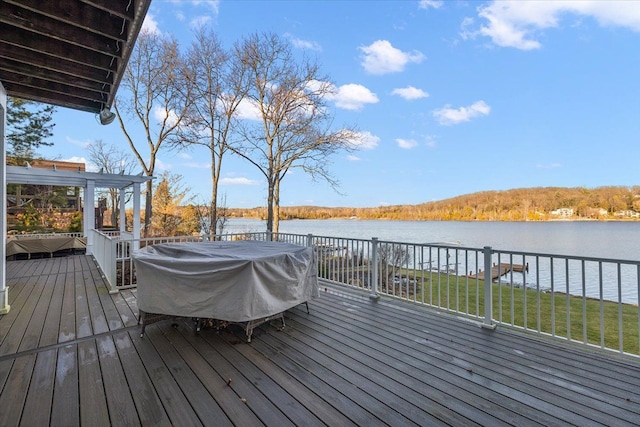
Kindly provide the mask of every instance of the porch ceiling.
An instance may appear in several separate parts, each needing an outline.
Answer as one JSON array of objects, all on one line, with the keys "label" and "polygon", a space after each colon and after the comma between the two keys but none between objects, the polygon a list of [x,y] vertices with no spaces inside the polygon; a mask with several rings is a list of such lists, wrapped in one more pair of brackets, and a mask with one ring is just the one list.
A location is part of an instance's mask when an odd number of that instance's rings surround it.
[{"label": "porch ceiling", "polygon": [[9,96],[22,98],[95,113],[99,113],[104,108],[110,108],[151,0],[61,0],[53,1],[31,0],[0,0],[0,79]]}]

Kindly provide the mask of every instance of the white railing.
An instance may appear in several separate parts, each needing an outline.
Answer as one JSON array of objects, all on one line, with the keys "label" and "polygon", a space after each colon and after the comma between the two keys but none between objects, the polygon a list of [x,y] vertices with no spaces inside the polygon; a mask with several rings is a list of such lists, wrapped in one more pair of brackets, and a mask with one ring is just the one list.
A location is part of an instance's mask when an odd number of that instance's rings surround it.
[{"label": "white railing", "polygon": [[110,292],[117,292],[116,283],[117,283],[116,274],[116,241],[113,237],[97,230],[93,229],[88,231],[92,234],[93,247],[92,248],[92,254],[96,262],[100,268],[110,288]]},{"label": "white railing", "polygon": [[[484,326],[504,325],[636,356],[640,356],[640,261],[619,260],[497,250],[490,247],[471,248],[449,243],[422,244],[360,239],[264,232],[218,235],[215,240],[276,240],[315,248],[320,278],[340,285],[367,291],[374,299],[382,295],[405,300],[478,320]],[[207,236],[180,236],[143,239],[115,238],[112,246],[114,273],[104,274],[114,290],[135,286],[135,270],[130,255],[132,250],[149,245],[166,242],[207,241]],[[101,245],[94,239],[95,251],[110,248],[106,242]]]},{"label": "white railing", "polygon": [[11,234],[10,237],[18,240],[23,239],[44,239],[51,238],[68,237],[72,237],[83,238],[83,232],[65,232],[59,233],[49,233],[17,234]]},{"label": "white railing", "polygon": [[374,297],[380,295],[399,298],[479,320],[485,326],[505,325],[575,342],[636,356],[640,356],[640,261],[623,260],[497,250],[490,247],[480,248],[463,247],[456,244],[422,244],[329,237],[293,235],[281,233],[273,238],[303,245],[306,238],[316,249],[320,277],[338,284],[366,290]]}]

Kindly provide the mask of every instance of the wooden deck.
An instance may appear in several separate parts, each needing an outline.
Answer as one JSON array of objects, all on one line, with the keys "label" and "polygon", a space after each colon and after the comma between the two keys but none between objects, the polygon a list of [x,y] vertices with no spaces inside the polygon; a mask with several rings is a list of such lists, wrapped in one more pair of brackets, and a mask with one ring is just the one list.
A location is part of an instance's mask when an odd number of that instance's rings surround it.
[{"label": "wooden deck", "polygon": [[[505,263],[501,263],[498,265],[494,265],[491,269],[490,274],[491,280],[495,280],[511,272],[516,272],[521,273],[528,270],[528,265],[515,264]],[[474,279],[484,280],[485,276],[485,272],[480,271],[476,274],[469,273],[468,277]]]},{"label": "wooden deck", "polygon": [[189,320],[171,320],[148,325],[144,339],[139,337],[135,290],[110,295],[91,257],[76,255],[71,257],[7,262],[11,311],[0,318],[0,426],[87,425],[177,425],[303,426],[394,425],[512,426],[597,425],[621,426],[640,425],[640,361],[502,328],[494,330],[481,329],[477,324],[411,304],[383,299],[375,302],[363,294],[322,284],[321,297],[310,303],[310,315],[301,306],[287,312],[284,331],[267,324],[257,329],[249,345],[237,334],[206,329],[195,335]]}]

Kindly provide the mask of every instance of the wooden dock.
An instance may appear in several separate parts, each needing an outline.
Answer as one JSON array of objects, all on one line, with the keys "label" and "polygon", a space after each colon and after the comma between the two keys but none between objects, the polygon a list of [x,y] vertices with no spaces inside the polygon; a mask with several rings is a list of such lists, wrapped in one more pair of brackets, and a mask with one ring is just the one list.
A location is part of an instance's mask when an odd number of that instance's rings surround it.
[{"label": "wooden dock", "polygon": [[[524,265],[520,264],[501,263],[498,265],[494,264],[491,270],[491,280],[495,280],[511,272],[516,272],[520,273],[524,272],[528,272],[528,264]],[[475,279],[484,280],[485,278],[485,272],[481,270],[476,274],[472,274],[472,272],[469,273],[468,277]]]}]

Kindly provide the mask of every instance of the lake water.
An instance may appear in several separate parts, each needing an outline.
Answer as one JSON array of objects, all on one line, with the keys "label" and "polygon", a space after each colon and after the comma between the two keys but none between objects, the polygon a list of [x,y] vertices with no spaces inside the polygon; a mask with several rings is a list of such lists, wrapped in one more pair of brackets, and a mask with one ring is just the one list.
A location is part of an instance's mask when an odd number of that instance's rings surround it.
[{"label": "lake water", "polygon": [[[289,220],[280,222],[280,232],[298,234],[310,234],[321,236],[369,239],[376,237],[380,240],[415,243],[432,243],[455,242],[467,247],[479,248],[490,246],[497,250],[514,251],[632,260],[640,260],[640,222],[555,221],[551,222],[486,222],[347,220]],[[266,221],[243,219],[231,219],[228,224],[226,232],[262,232],[266,230]]]},{"label": "lake water", "polygon": [[[601,258],[632,261],[640,261],[640,222],[599,222],[591,221],[571,222],[567,221],[547,222],[466,222],[359,220],[289,220],[280,222],[280,232],[295,234],[362,239],[377,238],[382,241],[388,241],[412,243],[457,244],[471,248],[481,248],[488,246],[500,251]],[[637,270],[635,266],[623,266],[621,300],[628,303],[638,304]],[[606,264],[603,273],[603,295],[606,300],[618,300],[617,275],[614,264]],[[253,232],[262,232],[266,230],[266,222],[258,220],[234,219],[229,221],[226,232],[230,233]],[[586,295],[598,299],[599,292],[598,273],[598,262],[587,263]],[[540,267],[539,282],[543,289],[551,287],[550,268]],[[571,279],[569,293],[580,295],[582,291],[580,280]],[[580,277],[580,263],[573,263],[570,267],[572,277]],[[531,266],[526,286],[537,286],[531,282],[535,276],[535,267]],[[562,277],[564,266],[557,259],[556,274]],[[564,281],[558,280],[558,287]],[[507,258],[500,262],[510,262]]]}]

